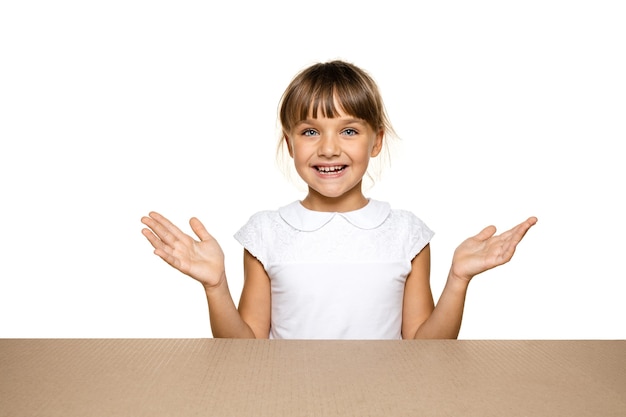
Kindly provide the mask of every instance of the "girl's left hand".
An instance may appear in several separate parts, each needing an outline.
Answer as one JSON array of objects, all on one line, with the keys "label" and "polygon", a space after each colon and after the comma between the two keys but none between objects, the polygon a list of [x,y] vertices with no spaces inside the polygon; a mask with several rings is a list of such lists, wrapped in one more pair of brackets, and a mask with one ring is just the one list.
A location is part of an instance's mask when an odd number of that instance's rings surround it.
[{"label": "girl's left hand", "polygon": [[530,218],[511,229],[499,235],[495,236],[496,226],[489,226],[484,229],[477,235],[467,239],[458,246],[454,253],[451,270],[451,276],[467,281],[471,280],[474,276],[500,265],[504,264],[510,261],[514,253],[517,246],[529,229],[537,223],[537,217],[530,217]]}]

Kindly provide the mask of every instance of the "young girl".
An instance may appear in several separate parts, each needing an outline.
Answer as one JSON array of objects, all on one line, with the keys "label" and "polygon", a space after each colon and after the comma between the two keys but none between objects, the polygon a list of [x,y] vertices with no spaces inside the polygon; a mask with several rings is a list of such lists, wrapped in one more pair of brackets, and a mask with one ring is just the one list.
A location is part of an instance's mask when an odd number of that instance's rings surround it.
[{"label": "young girl", "polygon": [[175,268],[202,283],[206,294],[213,336],[232,338],[363,339],[458,338],[467,288],[473,276],[509,261],[520,241],[537,220],[534,216],[498,236],[492,225],[466,240],[455,250],[446,285],[435,307],[430,286],[430,241],[434,233],[411,212],[391,208],[388,203],[366,198],[362,190],[362,181],[371,158],[379,155],[391,128],[376,83],[362,69],[340,60],[313,65],[299,73],[288,86],[282,97],[279,114],[282,131],[281,145],[287,148],[298,174],[309,187],[306,197],[276,210],[258,212],[234,235],[244,248],[244,284],[237,308],[229,291],[221,248],[198,219],[192,218],[189,225],[200,240],[195,240],[155,211],[142,218],[143,234],[154,247],[154,253]]}]

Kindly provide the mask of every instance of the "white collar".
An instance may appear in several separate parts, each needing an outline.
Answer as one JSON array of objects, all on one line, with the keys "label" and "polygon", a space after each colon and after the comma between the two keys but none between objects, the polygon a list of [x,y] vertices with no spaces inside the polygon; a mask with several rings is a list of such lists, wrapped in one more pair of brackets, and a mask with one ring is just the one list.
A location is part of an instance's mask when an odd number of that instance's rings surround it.
[{"label": "white collar", "polygon": [[389,203],[375,200],[369,199],[367,205],[360,209],[347,212],[322,212],[310,210],[304,207],[300,201],[295,201],[283,207],[279,208],[278,212],[283,220],[296,229],[311,232],[319,229],[328,223],[337,215],[342,217],[356,227],[363,229],[373,229],[381,225],[386,219],[391,211]]}]

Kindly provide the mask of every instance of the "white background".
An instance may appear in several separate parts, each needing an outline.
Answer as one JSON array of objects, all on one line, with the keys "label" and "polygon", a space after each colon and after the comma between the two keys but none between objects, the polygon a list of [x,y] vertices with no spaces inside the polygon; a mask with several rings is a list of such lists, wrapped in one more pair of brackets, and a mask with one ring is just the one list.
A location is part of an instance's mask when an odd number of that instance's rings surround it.
[{"label": "white background", "polygon": [[205,298],[200,285],[159,260],[141,233],[140,217],[157,209],[189,233],[188,217],[198,216],[224,247],[231,289],[237,302],[241,286],[242,249],[232,236],[254,211],[279,207],[304,195],[282,175],[275,162],[276,110],[281,93],[296,72],[314,62],[340,58],[364,67],[380,85],[393,124],[402,139],[391,155],[392,163],[368,194],[414,212],[437,232],[432,242],[432,287],[438,299],[455,246],[490,223],[504,230],[534,214],[540,220],[523,241],[511,263],[477,277],[470,285],[461,339],[626,338],[624,290],[624,200],[626,115],[626,15],[621,1],[441,1],[437,2],[289,1],[4,1],[0,6],[0,337],[211,337]]}]

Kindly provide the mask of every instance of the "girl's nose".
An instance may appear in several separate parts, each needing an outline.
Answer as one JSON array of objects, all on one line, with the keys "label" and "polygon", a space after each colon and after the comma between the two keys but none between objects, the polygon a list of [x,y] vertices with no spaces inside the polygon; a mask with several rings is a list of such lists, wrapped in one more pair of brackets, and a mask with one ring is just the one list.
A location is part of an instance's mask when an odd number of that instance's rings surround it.
[{"label": "girl's nose", "polygon": [[341,153],[341,149],[339,145],[339,139],[334,135],[322,135],[319,143],[318,152],[318,156],[330,157],[339,155]]}]

